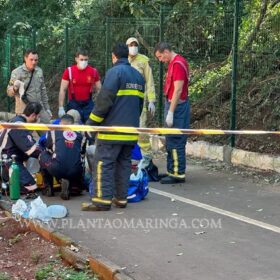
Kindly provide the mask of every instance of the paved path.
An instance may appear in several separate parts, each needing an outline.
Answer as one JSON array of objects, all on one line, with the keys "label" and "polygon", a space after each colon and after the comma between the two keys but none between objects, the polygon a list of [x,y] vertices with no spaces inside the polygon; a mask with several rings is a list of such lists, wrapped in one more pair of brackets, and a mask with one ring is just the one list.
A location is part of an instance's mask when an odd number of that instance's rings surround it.
[{"label": "paved path", "polygon": [[125,272],[137,280],[154,279],[186,279],[231,280],[236,279],[273,280],[280,279],[280,185],[276,186],[258,183],[227,171],[214,171],[198,165],[189,165],[186,184],[173,186],[151,183],[151,191],[147,199],[140,203],[130,204],[125,210],[114,208],[109,212],[80,212],[80,203],[87,200],[86,196],[74,198],[66,202],[61,201],[58,197],[48,199],[48,203],[62,203],[67,206],[70,211],[69,218],[59,221],[56,226],[62,231],[93,252],[104,256],[123,268]]}]

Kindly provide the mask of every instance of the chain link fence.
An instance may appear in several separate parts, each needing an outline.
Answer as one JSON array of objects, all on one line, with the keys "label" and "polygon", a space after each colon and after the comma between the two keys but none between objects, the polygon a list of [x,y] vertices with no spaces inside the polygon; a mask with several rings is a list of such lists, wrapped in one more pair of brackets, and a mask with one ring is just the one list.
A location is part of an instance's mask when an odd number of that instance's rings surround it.
[{"label": "chain link fence", "polygon": [[[162,40],[170,42],[176,51],[188,59],[191,70],[190,97],[193,104],[192,123],[193,128],[215,128],[228,129],[230,125],[232,87],[235,83],[237,90],[237,129],[247,128],[270,129],[280,129],[280,110],[279,105],[272,105],[269,100],[274,96],[279,95],[279,86],[280,50],[279,46],[280,12],[279,5],[266,15],[265,20],[258,9],[243,4],[240,6],[239,25],[238,75],[236,80],[232,80],[232,54],[234,23],[235,18],[233,0],[232,5],[222,4],[217,9],[213,3],[201,8],[199,4],[194,3],[191,7],[185,6],[176,8],[162,7],[157,18],[107,18],[105,25],[87,26],[70,26],[54,34],[48,34],[41,32],[32,32],[27,36],[20,34],[7,34],[0,42],[0,55],[3,62],[0,75],[1,83],[1,97],[6,96],[6,88],[11,70],[21,64],[23,49],[36,45],[39,52],[40,64],[45,74],[45,79],[52,105],[56,110],[60,80],[64,69],[73,63],[76,50],[80,47],[88,49],[90,58],[90,64],[97,68],[103,78],[107,69],[111,66],[111,48],[117,42],[124,42],[131,36],[136,37],[140,43],[140,53],[147,55],[150,59],[156,86],[157,101],[157,121],[151,125],[162,125],[163,102],[162,89],[163,77],[166,69],[154,59],[153,49],[156,43]],[[260,110],[268,110],[265,119],[260,119],[254,115],[254,107],[260,107]],[[6,103],[1,103],[2,109],[13,109]],[[250,120],[246,125],[242,123],[243,119]],[[218,136],[216,141],[222,140]]]}]

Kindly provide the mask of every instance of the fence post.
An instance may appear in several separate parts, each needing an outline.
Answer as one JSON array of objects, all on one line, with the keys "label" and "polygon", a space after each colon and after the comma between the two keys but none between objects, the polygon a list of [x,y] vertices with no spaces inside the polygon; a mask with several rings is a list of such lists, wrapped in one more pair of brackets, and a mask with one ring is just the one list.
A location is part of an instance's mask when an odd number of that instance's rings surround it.
[{"label": "fence post", "polygon": [[36,30],[34,29],[32,29],[32,45],[33,49],[36,49],[37,42],[36,41],[37,37],[36,39]]},{"label": "fence post", "polygon": [[69,65],[69,28],[67,24],[66,23],[65,30],[65,67],[66,69]]},{"label": "fence post", "polygon": [[[5,65],[4,82],[7,87],[9,76],[11,72],[11,36],[10,34],[6,34],[5,43]],[[9,97],[7,99],[7,104],[8,112],[12,111],[11,110],[11,101]]]},{"label": "fence post", "polygon": [[[159,62],[159,95],[158,110],[159,114],[158,115],[158,121],[160,126],[163,126],[163,63],[161,62]],[[160,17],[159,21],[160,27],[160,41],[161,43],[164,39],[164,28],[163,30],[164,22],[163,8],[161,5],[160,10]]]},{"label": "fence post", "polygon": [[[239,29],[238,31],[239,25],[239,12],[240,0],[235,0],[234,19],[233,43],[232,52],[232,73],[231,94],[231,116],[230,129],[235,131],[236,127],[236,99],[237,79],[237,74],[238,46],[238,41]],[[230,143],[231,147],[235,147],[235,135],[231,135],[230,139]]]},{"label": "fence post", "polygon": [[106,72],[109,68],[109,54],[110,48],[109,44],[110,38],[111,27],[110,22],[110,18],[106,17],[106,48],[105,46],[106,50]]}]

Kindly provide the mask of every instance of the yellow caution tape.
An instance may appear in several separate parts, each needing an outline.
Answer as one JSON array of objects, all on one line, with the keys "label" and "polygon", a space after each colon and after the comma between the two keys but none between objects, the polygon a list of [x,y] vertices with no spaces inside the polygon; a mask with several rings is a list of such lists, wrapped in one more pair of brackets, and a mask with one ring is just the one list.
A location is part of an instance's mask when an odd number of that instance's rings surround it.
[{"label": "yellow caution tape", "polygon": [[138,134],[159,134],[163,135],[172,134],[205,135],[262,135],[280,135],[280,131],[271,131],[249,130],[228,130],[206,129],[189,129],[167,128],[146,128],[124,127],[115,127],[99,126],[77,125],[56,125],[50,124],[28,123],[0,123],[0,129],[18,129],[22,130],[43,131],[57,130],[64,131],[70,131],[93,132],[97,132],[102,131],[123,133]]}]

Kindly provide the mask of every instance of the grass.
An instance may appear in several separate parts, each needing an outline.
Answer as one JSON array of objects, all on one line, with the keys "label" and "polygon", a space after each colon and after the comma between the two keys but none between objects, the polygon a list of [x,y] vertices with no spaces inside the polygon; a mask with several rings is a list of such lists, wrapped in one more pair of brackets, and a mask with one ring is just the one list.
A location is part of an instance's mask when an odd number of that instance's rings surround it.
[{"label": "grass", "polygon": [[16,236],[10,239],[9,238],[9,242],[10,246],[11,246],[20,241],[21,239],[21,234],[17,234]]},{"label": "grass", "polygon": [[37,270],[35,277],[36,280],[46,280],[50,279],[69,280],[98,280],[98,278],[91,273],[93,272],[88,271],[82,272],[84,271],[77,271],[72,268],[66,267],[54,267],[50,264],[45,266],[44,266]]},{"label": "grass", "polygon": [[0,280],[10,280],[11,279],[7,273],[4,273],[0,272]]},{"label": "grass", "polygon": [[40,259],[41,255],[35,252],[33,252],[31,257],[32,261],[34,264],[38,264]]}]

